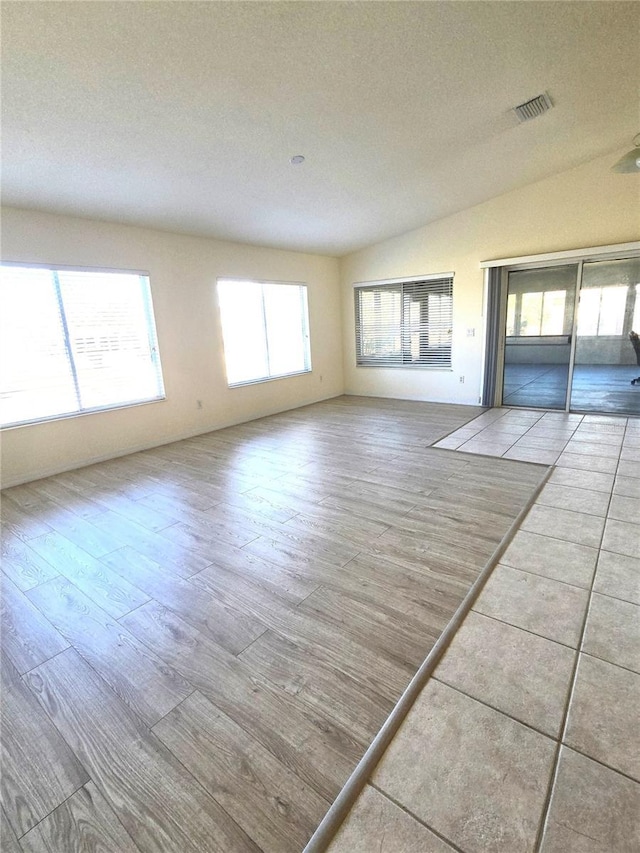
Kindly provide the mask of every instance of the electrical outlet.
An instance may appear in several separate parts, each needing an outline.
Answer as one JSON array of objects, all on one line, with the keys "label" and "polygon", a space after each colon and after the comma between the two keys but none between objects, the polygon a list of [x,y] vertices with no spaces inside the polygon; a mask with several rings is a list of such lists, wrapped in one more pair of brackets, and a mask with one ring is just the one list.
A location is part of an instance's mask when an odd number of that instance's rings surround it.
[{"label": "electrical outlet", "polygon": [[464,375],[460,375],[459,378],[459,382],[464,385],[465,379]]},{"label": "electrical outlet", "polygon": [[475,328],[467,328],[466,333],[467,337],[475,337]]}]

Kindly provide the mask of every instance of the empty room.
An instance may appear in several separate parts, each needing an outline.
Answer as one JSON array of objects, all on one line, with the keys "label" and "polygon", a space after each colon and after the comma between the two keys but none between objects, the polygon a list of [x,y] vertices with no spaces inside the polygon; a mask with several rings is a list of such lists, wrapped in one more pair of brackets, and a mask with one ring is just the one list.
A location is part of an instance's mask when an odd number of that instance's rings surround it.
[{"label": "empty room", "polygon": [[0,287],[1,613],[1,850],[13,853],[635,853],[640,849],[640,117],[640,5],[634,2],[431,0],[420,2],[8,0],[2,4],[2,198]]}]

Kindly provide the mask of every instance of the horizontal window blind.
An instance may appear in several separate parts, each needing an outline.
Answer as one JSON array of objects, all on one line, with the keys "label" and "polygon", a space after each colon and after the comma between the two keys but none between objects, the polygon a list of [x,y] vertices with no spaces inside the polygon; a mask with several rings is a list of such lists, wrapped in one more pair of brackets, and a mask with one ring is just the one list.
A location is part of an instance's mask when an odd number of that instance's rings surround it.
[{"label": "horizontal window blind", "polygon": [[5,426],[164,398],[164,391],[152,309],[148,277],[134,273],[44,268],[2,264],[0,283],[1,345],[0,390],[1,424]]},{"label": "horizontal window blind", "polygon": [[228,384],[234,386],[311,371],[309,340],[307,292],[307,285],[236,280],[218,280],[218,297],[223,335],[225,360]]},{"label": "horizontal window blind", "polygon": [[439,278],[389,284],[364,285],[355,287],[356,347],[356,363],[361,366],[396,367],[418,366],[451,367],[451,353],[453,306],[453,277]]}]

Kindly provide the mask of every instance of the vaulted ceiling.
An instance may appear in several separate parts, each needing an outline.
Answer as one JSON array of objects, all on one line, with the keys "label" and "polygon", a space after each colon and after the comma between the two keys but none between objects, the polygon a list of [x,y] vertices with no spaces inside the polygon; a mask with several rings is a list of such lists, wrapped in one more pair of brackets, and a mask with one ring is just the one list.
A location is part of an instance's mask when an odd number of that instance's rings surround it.
[{"label": "vaulted ceiling", "polygon": [[[640,4],[633,2],[237,2],[47,2],[3,3],[3,196],[6,204],[285,248],[339,255],[420,225],[607,153],[613,163],[640,129],[638,59]],[[530,122],[518,124],[510,108],[547,90],[554,109]],[[289,158],[302,153],[307,160],[293,167]]]}]

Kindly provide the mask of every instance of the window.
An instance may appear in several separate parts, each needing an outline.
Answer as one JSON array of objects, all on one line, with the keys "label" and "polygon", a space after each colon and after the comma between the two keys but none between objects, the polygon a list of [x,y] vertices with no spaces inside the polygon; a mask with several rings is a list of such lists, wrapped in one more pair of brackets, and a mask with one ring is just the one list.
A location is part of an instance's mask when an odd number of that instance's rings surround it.
[{"label": "window", "polygon": [[218,280],[218,293],[228,385],[235,386],[311,371],[308,323],[307,286],[299,284],[284,284],[254,281]]},{"label": "window", "polygon": [[628,286],[582,287],[580,294],[578,321],[578,334],[584,336],[619,336],[623,334],[627,301]]},{"label": "window", "polygon": [[148,277],[137,273],[96,271],[2,264],[0,271],[0,315],[1,319],[0,368],[0,395],[2,426],[14,425],[165,398],[156,339]]},{"label": "window", "polygon": [[519,293],[515,292],[509,293],[507,301],[507,336],[556,336],[564,334],[566,306],[566,290],[555,290],[553,291],[531,291]]},{"label": "window", "polygon": [[356,363],[361,366],[398,367],[416,366],[423,367],[451,367],[453,275],[405,282],[357,286],[355,290],[356,342]]}]

